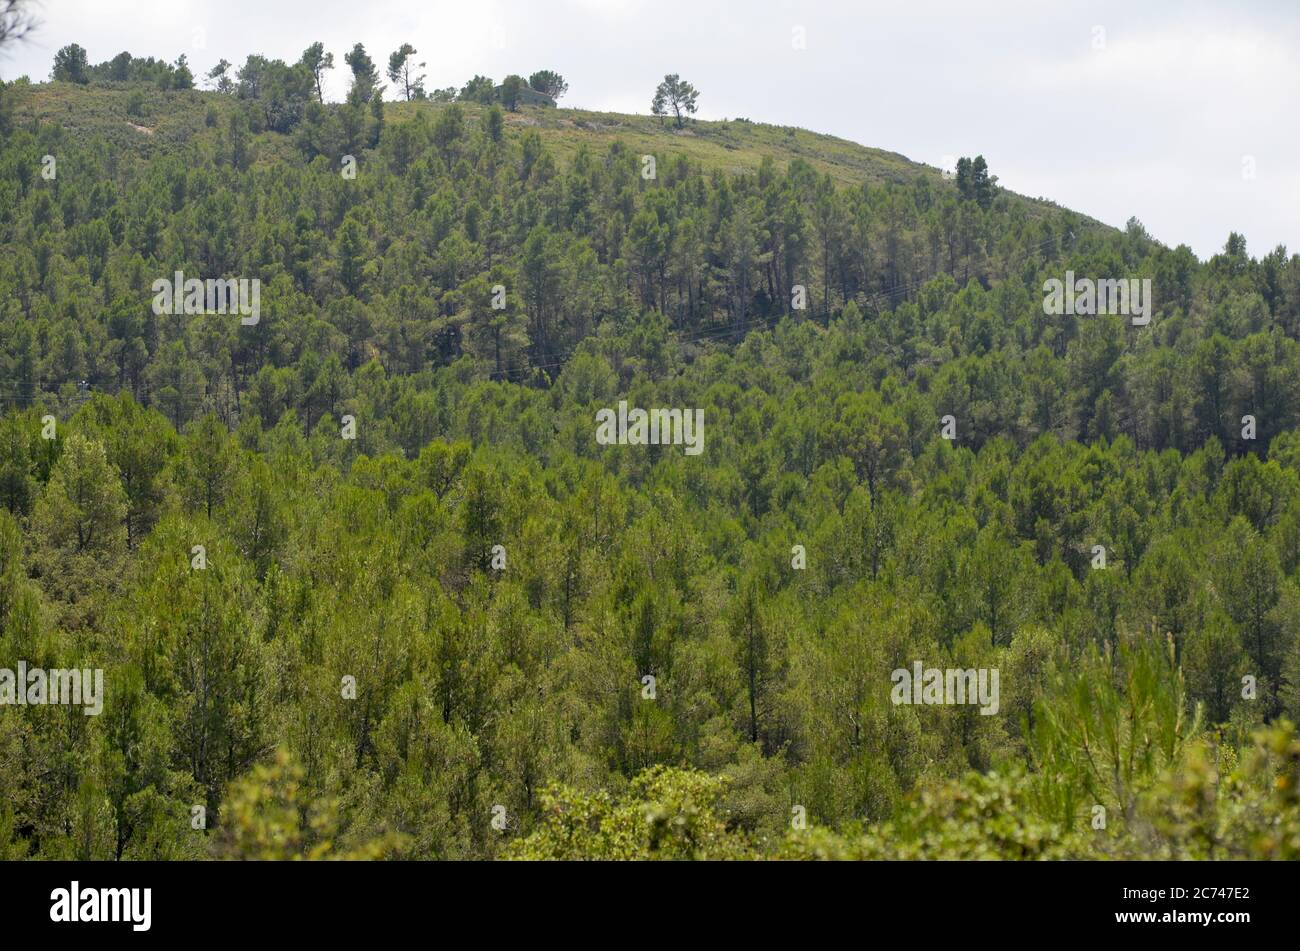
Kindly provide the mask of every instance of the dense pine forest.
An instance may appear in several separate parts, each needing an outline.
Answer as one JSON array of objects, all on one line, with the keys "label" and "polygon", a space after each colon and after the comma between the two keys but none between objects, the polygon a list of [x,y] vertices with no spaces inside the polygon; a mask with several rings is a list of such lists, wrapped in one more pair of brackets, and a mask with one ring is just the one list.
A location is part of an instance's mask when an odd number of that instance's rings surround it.
[{"label": "dense pine forest", "polygon": [[[962,160],[955,175],[811,132],[741,119],[701,122],[671,104],[637,117],[528,104],[520,89],[563,95],[554,72],[425,93],[400,49],[387,78],[359,45],[345,58],[353,92],[344,103],[321,102],[322,49],[293,65],[257,56],[196,79],[185,64],[60,50],[52,81],[0,85],[0,668],[103,669],[102,714],[69,705],[0,705],[0,858],[1300,858],[1300,497],[1300,255],[1253,249],[1235,232],[1209,261],[1154,241],[1135,219],[1123,231],[1000,187],[981,156]],[[1152,319],[1044,313],[1044,283],[1067,275],[1151,281]],[[598,442],[597,413],[620,405],[702,409],[702,450]],[[916,665],[998,671],[998,706],[898,703],[890,673]],[[176,276],[259,281],[257,315],[157,312],[155,283]]]}]

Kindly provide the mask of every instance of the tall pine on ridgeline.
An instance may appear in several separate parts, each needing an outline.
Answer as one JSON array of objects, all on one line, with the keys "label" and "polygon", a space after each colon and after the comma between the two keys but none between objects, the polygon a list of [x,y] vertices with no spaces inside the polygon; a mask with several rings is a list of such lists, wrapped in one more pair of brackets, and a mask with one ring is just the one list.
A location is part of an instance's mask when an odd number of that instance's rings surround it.
[{"label": "tall pine on ridgeline", "polygon": [[677,74],[668,74],[656,89],[652,102],[652,114],[663,117],[671,113],[678,129],[683,128],[686,119],[697,111],[698,91],[688,82],[682,81]]},{"label": "tall pine on ridgeline", "polygon": [[368,101],[378,85],[379,76],[373,61],[361,43],[357,43],[344,57],[345,61],[352,73],[352,83],[349,94],[349,100]]},{"label": "tall pine on ridgeline", "polygon": [[426,76],[417,70],[425,68],[425,62],[414,62],[417,51],[410,43],[403,43],[400,48],[390,55],[387,72],[388,77],[400,91],[406,101],[425,98],[424,83]]},{"label": "tall pine on ridgeline", "polygon": [[325,51],[322,43],[316,41],[305,50],[300,60],[300,64],[307,68],[312,74],[315,84],[317,101],[324,103],[323,84],[325,72],[334,68],[334,57],[332,52]]}]

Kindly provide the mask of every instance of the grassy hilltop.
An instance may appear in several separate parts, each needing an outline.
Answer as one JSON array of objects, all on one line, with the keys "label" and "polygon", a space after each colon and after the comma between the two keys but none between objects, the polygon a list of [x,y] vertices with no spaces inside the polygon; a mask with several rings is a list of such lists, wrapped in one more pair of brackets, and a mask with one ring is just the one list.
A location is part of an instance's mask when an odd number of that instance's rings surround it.
[{"label": "grassy hilltop", "polygon": [[[565,108],[522,106],[504,118],[512,136],[533,128],[557,158],[566,163],[582,147],[601,152],[616,140],[636,154],[683,155],[704,170],[732,174],[757,172],[766,157],[783,166],[799,158],[840,185],[906,185],[921,179],[942,181],[941,171],[892,152],[792,126],[777,126],[744,119],[713,121],[692,120],[686,128],[677,129],[672,122],[650,115],[632,115]],[[47,82],[30,87],[19,99],[18,116],[57,124],[70,133],[94,135],[136,155],[148,156],[190,140],[218,135],[207,124],[207,111],[214,108],[223,119],[238,104],[231,97],[200,90],[162,91],[129,83],[86,87],[66,82]],[[385,103],[386,115],[394,122],[408,121],[420,115],[432,120],[448,104],[418,101]],[[284,136],[267,132],[259,140],[262,165],[285,159]],[[475,126],[488,107],[473,102],[456,103]],[[1055,205],[1027,198],[1024,207],[1039,213]],[[132,96],[140,99],[133,110]]]}]

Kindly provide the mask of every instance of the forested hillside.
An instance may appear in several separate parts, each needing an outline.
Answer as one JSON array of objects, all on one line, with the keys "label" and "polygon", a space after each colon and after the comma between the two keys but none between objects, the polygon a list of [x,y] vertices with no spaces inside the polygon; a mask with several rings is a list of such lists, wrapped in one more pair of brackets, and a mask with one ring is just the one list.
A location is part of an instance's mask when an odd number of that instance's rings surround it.
[{"label": "forested hillside", "polygon": [[[1280,248],[1254,256],[1237,233],[1209,262],[1153,241],[1135,219],[1124,232],[998,187],[979,158],[953,179],[895,154],[746,120],[688,122],[490,103],[465,94],[386,103],[377,87],[322,104],[300,68],[264,61],[223,91],[197,91],[175,67],[127,58],[60,81],[0,88],[0,667],[103,668],[103,715],[68,706],[0,706],[0,857],[111,859],[227,857],[1300,857],[1300,492],[1300,258]],[[1152,319],[1044,313],[1044,283],[1067,275],[1151,280]],[[619,405],[702,409],[703,448],[599,443],[596,414]],[[914,665],[1000,671],[999,709],[896,702],[890,673]],[[158,313],[154,283],[174,276],[260,281],[258,315]]]}]

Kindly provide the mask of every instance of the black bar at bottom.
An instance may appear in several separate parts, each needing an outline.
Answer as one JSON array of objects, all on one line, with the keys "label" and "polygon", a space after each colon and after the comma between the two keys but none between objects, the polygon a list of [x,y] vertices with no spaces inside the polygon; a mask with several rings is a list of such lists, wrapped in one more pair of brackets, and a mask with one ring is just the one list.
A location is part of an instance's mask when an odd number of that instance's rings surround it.
[{"label": "black bar at bottom", "polygon": [[[817,935],[836,922],[860,935],[897,931],[991,937],[1008,929],[1044,927],[1043,936],[1130,933],[1220,942],[1291,926],[1295,919],[1295,868],[1283,863],[628,863],[78,863],[0,863],[0,899],[7,937],[36,933],[116,936],[127,939],[314,937],[330,940],[388,933],[391,928],[476,929],[485,937],[518,936],[529,943],[565,934],[614,935],[708,933],[765,937],[769,929]],[[80,918],[116,916],[119,921],[85,921]]]}]

